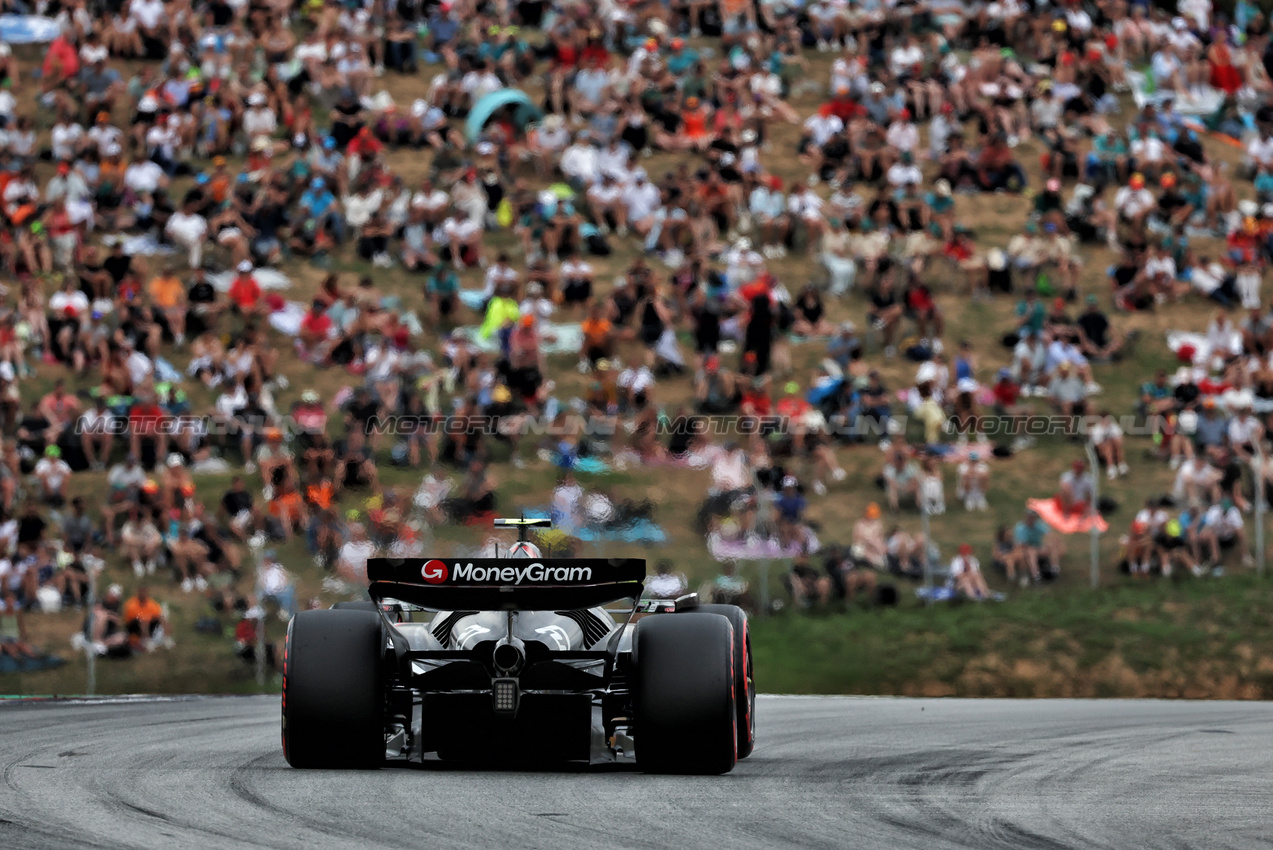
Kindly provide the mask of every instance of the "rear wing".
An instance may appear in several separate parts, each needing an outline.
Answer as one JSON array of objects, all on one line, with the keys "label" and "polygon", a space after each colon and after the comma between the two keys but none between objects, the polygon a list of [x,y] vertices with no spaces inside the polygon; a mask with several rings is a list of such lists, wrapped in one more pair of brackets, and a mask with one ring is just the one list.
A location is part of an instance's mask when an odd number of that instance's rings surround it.
[{"label": "rear wing", "polygon": [[453,558],[412,559],[373,558],[367,561],[370,594],[374,600],[394,599],[423,607],[453,610],[573,610],[603,605],[622,599],[640,597],[646,573],[645,561],[641,559],[486,559]]}]

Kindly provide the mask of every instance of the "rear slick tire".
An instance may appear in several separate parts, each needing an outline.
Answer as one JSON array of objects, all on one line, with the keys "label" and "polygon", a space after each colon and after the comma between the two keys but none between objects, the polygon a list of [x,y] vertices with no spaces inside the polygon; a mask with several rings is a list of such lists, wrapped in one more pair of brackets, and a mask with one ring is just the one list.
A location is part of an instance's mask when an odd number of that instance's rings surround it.
[{"label": "rear slick tire", "polygon": [[733,627],[735,691],[738,729],[737,738],[737,756],[739,760],[747,758],[754,751],[756,715],[755,709],[756,689],[753,672],[748,619],[746,612],[738,606],[723,604],[702,604],[694,608],[685,609],[682,613],[716,614],[726,617]]},{"label": "rear slick tire", "polygon": [[645,772],[712,775],[730,772],[737,762],[737,715],[735,697],[734,644],[733,627],[725,616],[705,614],[696,617],[650,616],[637,622],[633,644],[633,688],[637,764]]},{"label": "rear slick tire", "polygon": [[382,766],[385,758],[385,701],[382,622],[377,614],[363,610],[311,610],[298,613],[289,624],[284,654],[282,708],[282,742],[286,760],[294,768],[340,769],[373,769]]}]

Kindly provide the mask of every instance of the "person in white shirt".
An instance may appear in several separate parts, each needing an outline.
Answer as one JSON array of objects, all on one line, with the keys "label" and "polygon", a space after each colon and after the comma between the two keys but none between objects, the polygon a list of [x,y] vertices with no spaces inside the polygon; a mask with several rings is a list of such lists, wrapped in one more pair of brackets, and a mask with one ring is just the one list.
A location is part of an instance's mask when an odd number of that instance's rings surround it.
[{"label": "person in white shirt", "polygon": [[1261,291],[1262,283],[1262,275],[1258,266],[1253,263],[1244,263],[1238,267],[1235,279],[1235,289],[1244,310],[1260,310],[1262,305]]},{"label": "person in white shirt", "polygon": [[661,192],[648,181],[645,169],[638,169],[634,172],[632,182],[625,188],[622,198],[623,219],[619,225],[630,227],[644,238],[656,224],[655,215],[662,205]]},{"label": "person in white shirt", "polygon": [[73,470],[62,457],[60,448],[56,446],[48,446],[43,457],[35,464],[34,473],[40,485],[40,498],[44,503],[57,507],[64,505],[66,500],[65,488]]},{"label": "person in white shirt", "polygon": [[537,169],[541,176],[547,177],[558,159],[571,143],[570,131],[564,127],[564,120],[561,115],[551,114],[544,118],[539,127],[532,130],[529,134],[527,146],[535,162]]},{"label": "person in white shirt", "polygon": [[208,229],[207,220],[197,212],[196,204],[188,204],[172,214],[165,226],[165,234],[176,244],[186,249],[188,254],[188,262],[191,269],[201,268],[203,251]]},{"label": "person in white shirt", "polygon": [[520,315],[531,315],[543,320],[550,320],[555,310],[554,302],[544,295],[543,286],[537,282],[530,282],[527,287],[527,296],[519,305]]},{"label": "person in white shirt", "polygon": [[366,574],[367,560],[375,554],[375,545],[368,539],[365,528],[361,523],[355,522],[350,524],[349,531],[350,537],[340,548],[337,559],[336,572],[344,581],[357,586],[365,586],[367,579]]},{"label": "person in white shirt", "polygon": [[361,229],[382,206],[384,199],[384,192],[378,188],[374,188],[369,184],[363,183],[344,199],[345,216],[346,224],[356,232]]},{"label": "person in white shirt", "polygon": [[598,153],[587,134],[581,133],[578,139],[562,152],[559,169],[573,182],[581,187],[593,184],[601,177]]},{"label": "person in white shirt", "polygon": [[1178,503],[1191,507],[1196,507],[1210,501],[1219,494],[1216,488],[1222,477],[1221,472],[1200,455],[1194,455],[1180,465],[1173,486],[1173,496]]},{"label": "person in white shirt", "polygon": [[647,577],[645,584],[645,596],[663,599],[675,599],[685,594],[688,588],[688,581],[684,573],[674,572],[672,562],[665,560],[661,560],[657,563],[655,575]]},{"label": "person in white shirt", "polygon": [[435,234],[435,243],[443,245],[454,268],[461,269],[468,262],[479,264],[483,263],[481,245],[483,232],[482,224],[457,210],[454,214],[445,219]]},{"label": "person in white shirt", "polygon": [[129,17],[135,21],[142,35],[154,38],[160,35],[159,29],[166,15],[164,3],[160,0],[133,0],[129,5]]},{"label": "person in white shirt", "polygon": [[152,195],[162,186],[167,186],[168,179],[162,168],[157,164],[147,159],[134,159],[126,169],[124,175],[124,184],[137,195],[143,197]]},{"label": "person in white shirt", "polygon": [[89,144],[96,146],[99,152],[103,154],[112,144],[116,145],[120,144],[123,138],[123,130],[111,123],[109,113],[100,113],[95,123],[86,133]]},{"label": "person in white shirt", "polygon": [[1254,452],[1254,448],[1262,439],[1264,435],[1264,429],[1260,423],[1251,413],[1251,405],[1245,401],[1241,401],[1234,405],[1235,412],[1228,425],[1228,438],[1231,450],[1240,458],[1245,461],[1250,460]]},{"label": "person in white shirt", "polygon": [[924,61],[924,51],[916,42],[913,35],[907,34],[904,38],[903,42],[893,49],[889,56],[889,69],[894,76],[899,78],[916,76],[916,66],[922,65]]},{"label": "person in white shirt", "polygon": [[909,185],[920,185],[923,180],[922,171],[914,164],[912,154],[908,151],[904,151],[899,159],[890,166],[886,174],[886,179],[889,185],[895,189],[899,189]]},{"label": "person in white shirt", "polygon": [[951,562],[949,575],[954,588],[959,593],[971,599],[986,599],[990,597],[990,591],[983,576],[978,559],[973,554],[972,546],[966,543],[959,546],[959,553]]},{"label": "person in white shirt", "polygon": [[804,137],[802,146],[804,151],[802,158],[807,161],[813,154],[821,149],[832,136],[844,130],[843,122],[839,117],[833,114],[824,115],[819,112],[812,115],[803,123]]},{"label": "person in white shirt", "polygon": [[1190,270],[1190,284],[1199,294],[1222,303],[1233,303],[1228,295],[1220,291],[1227,277],[1227,272],[1219,262],[1213,260],[1209,262],[1204,258]]},{"label": "person in white shirt", "polygon": [[1156,207],[1157,203],[1152,193],[1145,188],[1145,180],[1142,174],[1137,173],[1132,175],[1127,185],[1119,188],[1115,195],[1114,205],[1119,215],[1128,221],[1138,225],[1142,222],[1146,215]]},{"label": "person in white shirt", "polygon": [[753,477],[746,452],[736,443],[730,442],[725,445],[711,466],[712,488],[715,492],[723,494],[736,494],[753,487]]},{"label": "person in white shirt", "polygon": [[243,113],[242,124],[244,132],[250,142],[261,137],[269,138],[277,131],[278,127],[277,117],[272,109],[267,105],[267,96],[261,92],[253,92],[248,98],[248,109]]},{"label": "person in white shirt", "polygon": [[786,252],[785,242],[790,231],[790,221],[786,211],[786,199],[782,191],[782,179],[774,175],[766,182],[759,182],[748,198],[748,211],[752,218],[754,224],[759,230],[758,238],[764,255],[771,258],[785,256]]},{"label": "person in white shirt", "polygon": [[[618,228],[621,219],[620,210],[623,193],[623,187],[620,182],[610,175],[604,175],[602,180],[589,187],[586,193],[586,202],[594,218],[599,224],[599,228],[604,235],[612,227]],[[618,235],[626,235],[626,226]]]},{"label": "person in white shirt", "polygon": [[1156,131],[1151,130],[1144,135],[1138,137],[1130,144],[1130,151],[1137,164],[1137,168],[1157,178],[1165,161],[1166,155],[1166,145],[1158,136]]},{"label": "person in white shirt", "polygon": [[1245,523],[1240,509],[1228,498],[1224,498],[1217,504],[1211,505],[1204,514],[1202,520],[1202,529],[1198,535],[1199,542],[1209,547],[1212,563],[1218,563],[1221,558],[1221,545],[1232,541],[1238,544],[1242,553],[1242,563],[1247,566],[1254,565],[1245,531]]},{"label": "person in white shirt", "polygon": [[85,145],[85,130],[81,125],[70,120],[63,120],[55,124],[51,130],[50,140],[53,159],[61,161],[72,161],[78,158]]},{"label": "person in white shirt", "polygon": [[562,475],[552,495],[550,502],[550,509],[554,525],[567,531],[578,528],[580,521],[580,509],[585,490],[577,483],[574,474],[567,470]]},{"label": "person in white shirt", "polygon": [[1154,53],[1151,60],[1151,71],[1157,90],[1172,91],[1186,90],[1183,65],[1177,55],[1177,49],[1174,44],[1167,43]]},{"label": "person in white shirt", "polygon": [[499,90],[504,87],[499,78],[486,67],[482,62],[478,68],[468,72],[463,78],[460,85],[461,90],[468,95],[471,103],[475,103],[486,95]]},{"label": "person in white shirt", "polygon": [[295,588],[291,576],[278,560],[273,550],[268,550],[264,553],[258,576],[258,595],[262,602],[273,599],[280,609],[280,613],[289,617],[295,612]]},{"label": "person in white shirt", "polygon": [[420,189],[412,195],[410,204],[413,209],[420,210],[424,221],[435,228],[446,216],[447,209],[450,203],[450,196],[443,190],[434,186],[432,181],[426,179],[421,185]]},{"label": "person in white shirt", "polygon": [[988,509],[986,497],[989,482],[990,468],[981,451],[970,451],[966,459],[957,466],[956,498],[962,498],[967,511],[979,510],[984,511]]},{"label": "person in white shirt", "polygon": [[904,108],[899,112],[897,120],[890,124],[886,133],[886,141],[888,145],[900,152],[913,153],[919,142],[919,134],[915,124],[911,119],[910,110]]},{"label": "person in white shirt", "polygon": [[487,268],[484,280],[484,285],[482,293],[484,300],[489,300],[502,288],[506,287],[511,291],[516,288],[520,280],[520,274],[512,267],[506,254],[502,253],[497,256],[496,263]]},{"label": "person in white shirt", "polygon": [[581,257],[572,257],[563,262],[560,268],[559,278],[561,283],[561,294],[565,305],[572,309],[577,308],[588,303],[594,291],[595,273],[593,266]]},{"label": "person in white shirt", "polygon": [[1111,413],[1103,411],[1100,420],[1089,430],[1089,437],[1098,454],[1106,467],[1108,480],[1113,480],[1120,475],[1126,475],[1129,469],[1126,463],[1126,456],[1124,446],[1124,432]]},{"label": "person in white shirt", "polygon": [[793,218],[799,218],[805,223],[807,234],[807,254],[812,257],[816,254],[826,230],[826,220],[823,214],[824,201],[807,186],[798,186],[787,199],[787,213]]},{"label": "person in white shirt", "polygon": [[1188,22],[1182,17],[1172,18],[1171,28],[1166,37],[1169,44],[1176,49],[1179,55],[1183,58],[1189,57],[1191,53],[1201,46],[1201,42],[1188,28]]},{"label": "person in white shirt", "polygon": [[635,357],[630,360],[628,367],[622,371],[617,381],[617,387],[624,392],[624,400],[628,409],[641,409],[648,401],[648,393],[654,387],[655,379],[649,367]]},{"label": "person in white shirt", "polygon": [[603,177],[610,177],[619,182],[625,181],[628,176],[628,166],[631,156],[631,148],[621,139],[616,137],[611,140],[609,145],[598,152],[598,166]]},{"label": "person in white shirt", "polygon": [[1258,136],[1251,141],[1247,150],[1249,165],[1252,169],[1265,168],[1273,168],[1273,131],[1266,127],[1261,130]]},{"label": "person in white shirt", "polygon": [[1177,7],[1178,12],[1187,19],[1191,19],[1198,31],[1207,32],[1210,28],[1210,18],[1213,8],[1212,0],[1178,0]]},{"label": "person in white shirt", "polygon": [[39,198],[39,188],[34,179],[34,172],[28,164],[17,175],[11,178],[3,193],[3,203],[6,214],[12,219],[18,212],[19,208],[29,203],[35,203]]}]

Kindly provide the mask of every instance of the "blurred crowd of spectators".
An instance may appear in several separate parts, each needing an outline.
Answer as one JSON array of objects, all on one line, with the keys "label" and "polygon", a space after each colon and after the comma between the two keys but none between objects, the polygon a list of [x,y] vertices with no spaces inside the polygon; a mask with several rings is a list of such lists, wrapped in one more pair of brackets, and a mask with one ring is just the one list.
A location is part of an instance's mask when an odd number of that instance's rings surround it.
[{"label": "blurred crowd of spectators", "polygon": [[[1206,0],[1181,0],[1178,7],[1120,2],[745,0],[486,0],[313,2],[9,0],[6,9],[53,18],[59,34],[40,50],[0,44],[0,580],[16,608],[83,602],[90,575],[175,586],[249,622],[296,608],[295,583],[266,547],[301,538],[336,590],[358,587],[373,552],[421,553],[436,523],[482,520],[500,504],[499,465],[548,461],[564,468],[553,502],[574,525],[649,519],[655,509],[573,481],[571,468],[687,465],[710,479],[697,522],[709,546],[791,559],[790,592],[802,604],[875,592],[880,570],[915,576],[941,557],[930,539],[881,514],[989,511],[997,463],[1027,445],[989,437],[988,420],[1025,414],[1089,417],[1084,433],[1109,480],[1132,474],[1121,416],[1153,413],[1153,459],[1177,470],[1176,492],[1136,516],[1124,548],[1131,573],[1215,566],[1231,544],[1249,561],[1246,532],[1265,420],[1273,407],[1273,320],[1261,286],[1273,243],[1273,134],[1265,16],[1243,1],[1225,15]],[[1148,381],[1139,399],[1105,397],[1096,373],[1138,344],[1126,317],[1185,300],[1217,316],[1182,352],[1181,371]],[[1062,568],[1058,537],[1033,513],[978,546],[1012,579],[1040,579]],[[172,636],[141,587],[129,606],[106,594],[85,640],[98,649],[162,645]],[[847,489],[844,452],[878,448],[879,502],[841,532],[808,522],[810,503]],[[947,319],[989,299],[1015,304],[1014,321],[976,338],[946,340]],[[1027,195],[1029,214],[979,235],[960,217],[996,192]],[[308,262],[327,269],[358,260],[374,274],[331,273],[296,311],[275,281]],[[785,423],[733,442],[666,424],[711,414]],[[611,427],[571,439],[524,437],[520,422],[577,415]],[[975,553],[962,549],[941,571],[963,595],[988,596]],[[1093,470],[1073,469],[1053,500],[1063,516],[1086,516]],[[566,327],[578,329],[577,396],[557,385],[577,380],[547,355]],[[381,485],[381,468],[458,469],[406,489]],[[1097,249],[1115,252],[1103,286],[1080,285]],[[747,598],[746,581],[731,567],[713,582],[721,598]],[[616,253],[636,254],[612,280],[600,279]],[[383,431],[383,421],[460,425]],[[74,476],[99,471],[88,500]],[[227,488],[203,476],[242,471]],[[485,97],[518,94],[487,113]],[[499,433],[465,424],[500,420]]]}]

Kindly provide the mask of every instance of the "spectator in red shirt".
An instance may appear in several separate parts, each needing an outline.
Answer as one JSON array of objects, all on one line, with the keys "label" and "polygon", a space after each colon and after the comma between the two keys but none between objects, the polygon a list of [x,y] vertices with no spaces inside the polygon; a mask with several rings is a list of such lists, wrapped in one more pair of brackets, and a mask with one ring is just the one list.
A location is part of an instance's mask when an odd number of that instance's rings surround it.
[{"label": "spectator in red shirt", "polygon": [[941,351],[940,338],[944,329],[944,319],[936,303],[928,286],[917,280],[912,280],[905,293],[905,299],[907,310],[916,322],[919,333],[925,343],[930,341],[934,351]]},{"label": "spectator in red shirt", "polygon": [[848,86],[842,85],[837,88],[834,96],[826,105],[830,114],[839,118],[846,126],[850,120],[859,116],[864,111],[851,96]]},{"label": "spectator in red shirt", "polygon": [[361,165],[365,167],[379,156],[384,148],[383,143],[374,136],[370,127],[364,126],[350,142],[347,149],[347,153],[350,158],[358,157]]},{"label": "spectator in red shirt", "polygon": [[131,446],[130,453],[139,458],[147,457],[142,452],[143,445],[152,446],[154,450],[153,458],[157,460],[166,457],[168,443],[166,430],[164,426],[168,417],[163,408],[159,406],[153,393],[145,393],[129,410],[129,426]]},{"label": "spectator in red shirt", "polygon": [[308,362],[317,365],[325,364],[331,351],[331,331],[334,325],[326,312],[322,301],[315,300],[301,321],[299,333],[296,343],[296,348],[299,355]]},{"label": "spectator in red shirt", "polygon": [[263,311],[262,290],[252,273],[253,267],[250,261],[244,259],[237,267],[238,273],[232,283],[228,295],[234,309],[240,314],[245,316],[259,313]]},{"label": "spectator in red shirt", "polygon": [[1002,414],[1011,414],[1019,412],[1018,402],[1021,395],[1021,387],[1012,379],[1011,370],[1007,368],[1001,368],[998,373],[998,378],[992,389],[996,412]]}]

